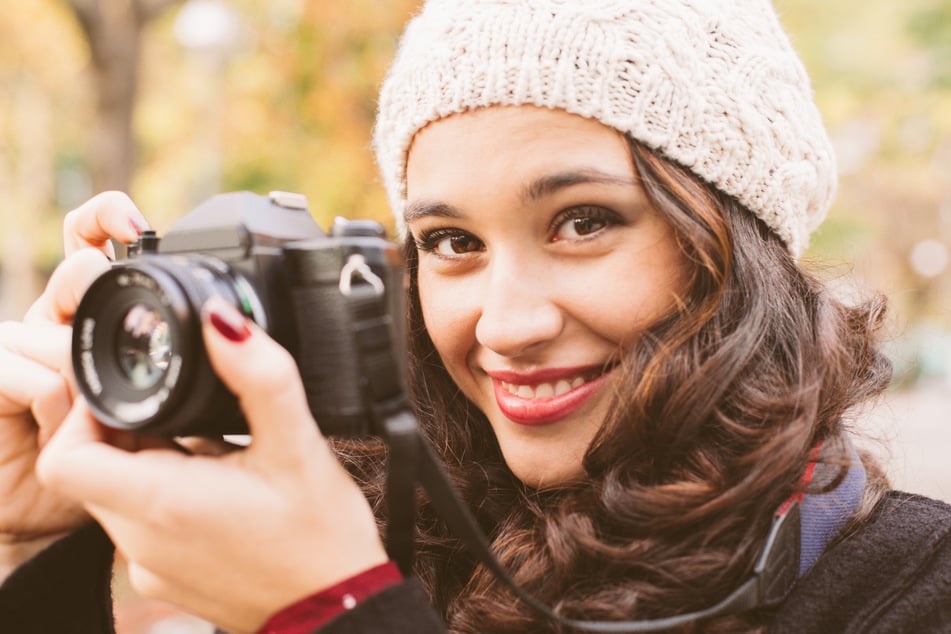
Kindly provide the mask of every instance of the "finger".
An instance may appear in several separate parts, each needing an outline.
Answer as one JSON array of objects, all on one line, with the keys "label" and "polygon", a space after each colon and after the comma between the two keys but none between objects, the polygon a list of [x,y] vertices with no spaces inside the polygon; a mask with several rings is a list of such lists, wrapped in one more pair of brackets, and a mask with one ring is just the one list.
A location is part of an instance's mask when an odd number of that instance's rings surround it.
[{"label": "finger", "polygon": [[206,347],[214,370],[230,390],[237,395],[248,423],[252,438],[252,445],[268,455],[273,451],[286,456],[306,456],[306,452],[312,451],[314,439],[320,437],[310,412],[296,364],[288,352],[224,301],[216,297],[207,302],[202,311],[203,331]]},{"label": "finger", "polygon": [[[7,326],[0,323],[0,344],[12,353],[31,360],[56,372],[62,377],[68,390],[70,404],[79,392],[73,369],[71,357],[72,327],[59,324],[42,322],[36,323],[27,323],[11,324],[19,327],[7,331]],[[18,333],[18,337],[10,337],[14,333]]]},{"label": "finger", "polygon": [[37,475],[45,485],[58,492],[88,505],[95,505],[127,515],[147,513],[168,481],[168,475],[185,468],[186,455],[174,450],[154,449],[136,452],[130,452],[108,444],[109,431],[96,422],[82,398],[76,401],[59,429],[41,453],[36,466]]},{"label": "finger", "polygon": [[50,322],[60,324],[69,324],[83,295],[93,281],[109,268],[109,260],[99,251],[87,248],[76,252],[62,262],[54,271],[43,293],[30,308],[24,318],[24,322]]},{"label": "finger", "polygon": [[0,346],[11,353],[24,357],[58,372],[67,373],[71,370],[70,352],[72,329],[66,325],[47,323],[24,323],[10,321],[0,323]]},{"label": "finger", "polygon": [[[43,447],[59,426],[72,404],[72,395],[63,375],[29,359],[12,354],[0,348],[0,416],[13,417],[13,421],[9,419],[3,424],[14,424],[14,420],[21,421],[15,424],[32,426],[33,422],[23,414],[30,412],[39,430],[37,440],[38,446]],[[36,431],[26,428],[17,433],[32,434]]]},{"label": "finger", "polygon": [[[0,415],[18,414],[30,408],[44,435],[52,434],[65,416],[78,392],[73,374],[70,353],[72,329],[67,326],[46,323],[28,324],[4,321],[0,326]],[[118,429],[102,428],[103,437],[111,445],[131,451],[154,448],[183,450],[180,446],[168,439],[127,432]]]},{"label": "finger", "polygon": [[146,219],[127,195],[121,192],[110,191],[99,194],[66,215],[64,219],[64,251],[67,256],[74,252],[87,247],[94,247],[112,260],[115,256],[114,250],[109,240],[110,238],[127,243],[135,241],[149,225]]},{"label": "finger", "polygon": [[39,428],[39,446],[43,446],[58,427],[69,411],[72,399],[69,387],[66,380],[60,373],[30,359],[12,354],[0,347],[0,416],[18,416],[30,411]]}]

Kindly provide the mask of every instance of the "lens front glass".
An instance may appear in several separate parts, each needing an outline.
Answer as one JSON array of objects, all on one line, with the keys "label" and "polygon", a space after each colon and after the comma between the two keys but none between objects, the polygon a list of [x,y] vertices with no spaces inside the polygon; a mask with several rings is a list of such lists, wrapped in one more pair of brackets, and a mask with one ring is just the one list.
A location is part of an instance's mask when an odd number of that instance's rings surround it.
[{"label": "lens front glass", "polygon": [[156,309],[138,302],[127,311],[121,322],[121,330],[116,340],[118,364],[127,379],[136,389],[149,389],[159,382],[169,366],[172,350],[170,329],[167,321]]}]

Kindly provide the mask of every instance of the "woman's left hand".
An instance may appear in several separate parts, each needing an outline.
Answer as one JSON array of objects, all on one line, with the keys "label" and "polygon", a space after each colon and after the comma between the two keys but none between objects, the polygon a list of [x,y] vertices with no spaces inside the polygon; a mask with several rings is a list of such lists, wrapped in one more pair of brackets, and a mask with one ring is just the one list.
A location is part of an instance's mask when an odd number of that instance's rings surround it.
[{"label": "woman's left hand", "polygon": [[204,312],[204,340],[214,368],[225,383],[239,398],[254,440],[247,448],[217,456],[191,455],[169,448],[127,449],[135,445],[128,435],[101,427],[80,398],[39,459],[38,474],[47,485],[84,503],[89,512],[100,521],[128,562],[131,584],[142,596],[169,601],[232,632],[255,632],[275,612],[301,598],[387,560],[368,502],[332,453],[310,414],[295,363],[289,353],[224,303],[212,300]]}]

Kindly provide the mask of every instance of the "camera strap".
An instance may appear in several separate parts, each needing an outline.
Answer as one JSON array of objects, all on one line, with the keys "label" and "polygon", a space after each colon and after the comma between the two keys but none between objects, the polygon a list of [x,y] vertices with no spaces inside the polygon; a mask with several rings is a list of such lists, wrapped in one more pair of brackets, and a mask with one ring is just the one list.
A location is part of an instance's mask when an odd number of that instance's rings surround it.
[{"label": "camera strap", "polygon": [[416,512],[416,488],[420,479],[417,470],[424,441],[419,433],[416,418],[406,410],[383,420],[384,439],[388,447],[387,471],[385,495],[387,505],[386,550],[404,576],[412,575],[415,554]]},{"label": "camera strap", "polygon": [[661,631],[710,617],[777,605],[785,599],[797,579],[800,556],[800,507],[798,498],[791,498],[777,510],[764,548],[757,560],[750,576],[728,596],[708,608],[664,618],[629,621],[589,621],[564,618],[519,586],[492,552],[488,541],[474,517],[453,486],[428,442],[420,433],[415,417],[406,410],[383,418],[383,434],[389,448],[386,498],[389,517],[386,532],[387,550],[405,576],[411,575],[415,536],[415,490],[417,482],[426,492],[435,510],[455,536],[462,540],[468,551],[513,591],[526,604],[555,622],[585,632],[622,634]]}]

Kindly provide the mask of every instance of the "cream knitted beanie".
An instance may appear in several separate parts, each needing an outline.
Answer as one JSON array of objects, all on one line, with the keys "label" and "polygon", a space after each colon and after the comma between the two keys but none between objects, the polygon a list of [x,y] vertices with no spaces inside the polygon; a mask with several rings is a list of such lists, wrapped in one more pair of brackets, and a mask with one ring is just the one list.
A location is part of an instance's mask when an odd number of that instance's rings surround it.
[{"label": "cream knitted beanie", "polygon": [[740,201],[774,230],[797,257],[807,245],[809,234],[823,219],[835,193],[836,173],[833,151],[813,99],[809,79],[783,30],[769,0],[430,0],[405,30],[399,51],[381,91],[374,146],[389,198],[402,234],[406,157],[414,135],[427,124],[455,113],[493,105],[532,105],[560,109],[597,120],[640,141]]}]

